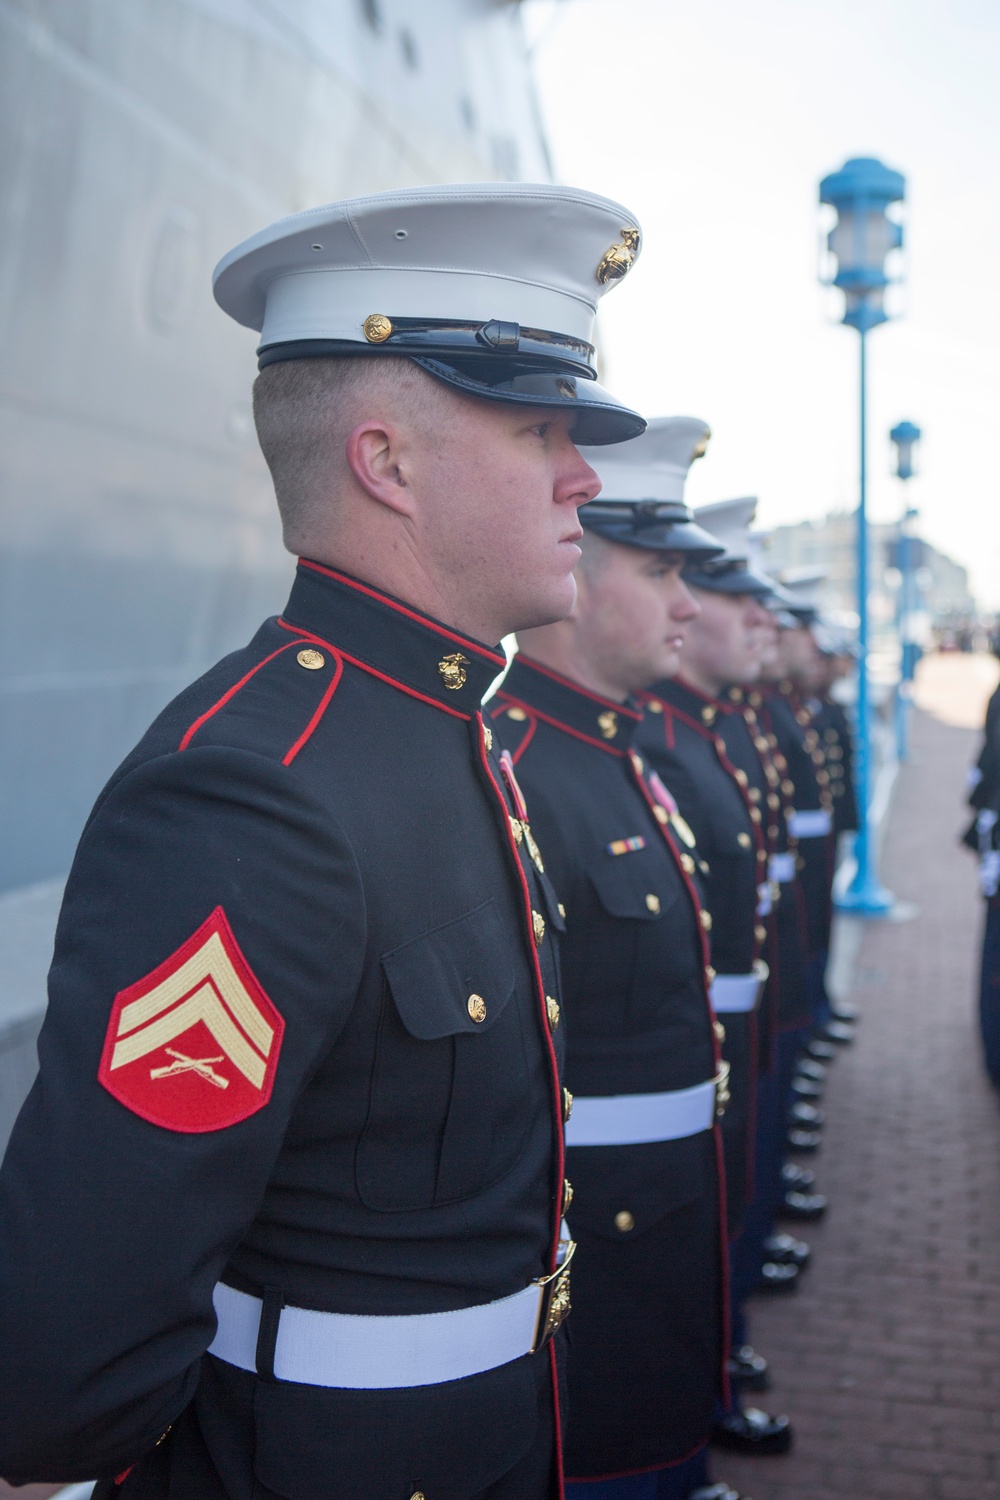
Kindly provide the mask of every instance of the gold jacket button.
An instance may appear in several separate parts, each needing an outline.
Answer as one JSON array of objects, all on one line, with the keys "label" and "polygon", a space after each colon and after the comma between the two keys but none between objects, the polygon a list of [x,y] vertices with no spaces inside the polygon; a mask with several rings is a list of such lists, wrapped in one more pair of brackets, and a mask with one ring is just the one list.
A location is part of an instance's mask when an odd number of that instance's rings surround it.
[{"label": "gold jacket button", "polygon": [[666,825],[669,820],[669,816],[665,808],[657,802],[654,807],[654,816],[661,825]]},{"label": "gold jacket button", "polygon": [[762,943],[767,939],[767,931],[766,927],[760,924],[756,924],[754,930],[755,938],[757,942]]},{"label": "gold jacket button", "polygon": [[538,911],[532,909],[532,922],[534,937],[537,945],[540,945],[545,935],[545,923],[544,919]]},{"label": "gold jacket button", "polygon": [[706,909],[702,909],[699,914],[701,925],[706,932],[710,931],[712,927],[712,920],[711,913]]},{"label": "gold jacket button", "polygon": [[523,826],[519,819],[511,816],[509,819],[512,832],[517,845],[521,844],[524,835]]},{"label": "gold jacket button", "polygon": [[563,1109],[564,1123],[567,1123],[571,1117],[573,1104],[573,1096],[571,1092],[564,1087],[563,1090]]},{"label": "gold jacket button", "polygon": [[477,1023],[481,1023],[486,1019],[487,1009],[484,999],[479,995],[474,993],[469,996],[467,1003],[468,1012],[472,1020]]},{"label": "gold jacket button", "polygon": [[716,1041],[721,1045],[725,1043],[726,1035],[724,1026],[717,1019],[713,1021],[713,1030]]},{"label": "gold jacket button", "polygon": [[563,1214],[569,1209],[573,1199],[573,1190],[572,1185],[569,1179],[564,1179]]},{"label": "gold jacket button", "polygon": [[634,1228],[635,1222],[633,1214],[625,1209],[615,1214],[614,1221],[615,1227],[622,1233],[628,1233]]},{"label": "gold jacket button", "polygon": [[493,747],[493,736],[492,729],[488,726],[484,724],[483,731],[484,742],[487,753],[491,752]]},{"label": "gold jacket button", "polygon": [[308,670],[319,670],[325,666],[325,656],[320,652],[311,648],[307,648],[298,652],[296,659],[300,666]]},{"label": "gold jacket button", "polygon": [[507,714],[508,718],[516,722],[521,722],[526,720],[527,716],[526,712],[521,707],[513,706],[507,709]]},{"label": "gold jacket button", "polygon": [[689,874],[695,873],[696,867],[694,859],[687,853],[681,851],[680,858],[681,865],[685,872]]},{"label": "gold jacket button", "polygon": [[744,831],[740,831],[737,835],[737,842],[739,846],[744,849],[749,849],[753,843],[750,835]]},{"label": "gold jacket button", "polygon": [[546,995],[546,1006],[549,1024],[551,1029],[554,1030],[558,1027],[560,1019],[560,1007],[558,1002],[554,997]]},{"label": "gold jacket button", "polygon": [[656,714],[659,714],[663,712],[663,705],[658,699],[650,699],[646,706],[649,711]]},{"label": "gold jacket button", "polygon": [[648,893],[645,897],[645,904],[650,913],[655,915],[660,913],[661,908],[661,903],[659,897],[653,893]]},{"label": "gold jacket button", "polygon": [[424,1492],[420,1491],[416,1491],[411,1495],[410,1500],[425,1500]]},{"label": "gold jacket button", "polygon": [[557,909],[561,918],[565,921],[566,915],[566,909],[562,902],[557,902]]}]

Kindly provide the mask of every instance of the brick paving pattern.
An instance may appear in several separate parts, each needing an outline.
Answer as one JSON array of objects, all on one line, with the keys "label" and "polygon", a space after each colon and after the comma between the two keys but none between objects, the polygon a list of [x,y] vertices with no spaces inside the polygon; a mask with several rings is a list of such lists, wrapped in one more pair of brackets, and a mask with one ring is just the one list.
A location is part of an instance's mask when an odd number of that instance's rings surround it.
[{"label": "brick paving pattern", "polygon": [[897,897],[920,908],[914,921],[866,925],[851,996],[864,1011],[857,1042],[839,1056],[826,1091],[826,1145],[813,1161],[832,1205],[826,1223],[802,1231],[814,1247],[814,1263],[796,1296],[753,1303],[753,1343],[773,1362],[774,1390],[750,1401],[792,1414],[798,1440],[791,1456],[767,1459],[715,1458],[715,1472],[755,1500],[997,1500],[1000,1487],[1000,1107],[980,1068],[975,1008],[981,912],[972,857],[955,842],[963,823],[962,785],[980,736],[962,724],[982,723],[982,688],[969,711],[972,665],[941,660],[928,666],[924,696],[940,714],[918,713],[913,726],[914,759],[900,774],[889,822],[881,875]]}]

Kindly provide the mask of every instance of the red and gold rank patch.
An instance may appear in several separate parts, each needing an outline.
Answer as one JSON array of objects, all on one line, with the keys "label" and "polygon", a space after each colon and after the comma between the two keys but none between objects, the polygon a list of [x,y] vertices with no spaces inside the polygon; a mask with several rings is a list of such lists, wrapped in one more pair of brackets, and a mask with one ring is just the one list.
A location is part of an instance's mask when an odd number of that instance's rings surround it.
[{"label": "red and gold rank patch", "polygon": [[285,1023],[254,976],[220,906],[174,954],[144,978],[116,995],[105,1041],[98,1077],[104,1088],[129,1110],[154,1124],[179,1132],[200,1133],[228,1127],[252,1115],[270,1099]]}]

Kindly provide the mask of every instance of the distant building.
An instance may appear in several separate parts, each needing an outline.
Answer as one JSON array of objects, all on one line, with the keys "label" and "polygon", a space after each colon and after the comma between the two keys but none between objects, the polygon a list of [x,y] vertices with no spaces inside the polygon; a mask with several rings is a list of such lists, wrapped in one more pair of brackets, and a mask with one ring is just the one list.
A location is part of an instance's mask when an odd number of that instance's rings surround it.
[{"label": "distant building", "polygon": [[[823,567],[828,577],[817,591],[824,609],[839,613],[856,612],[855,513],[835,512],[822,519],[776,527],[767,538],[764,557],[768,570],[777,575],[790,568]],[[965,568],[921,538],[914,542],[921,600],[931,625],[977,615],[977,606]],[[869,527],[870,617],[874,630],[889,630],[896,620],[899,583],[898,561],[899,527],[895,524],[874,524]]]}]

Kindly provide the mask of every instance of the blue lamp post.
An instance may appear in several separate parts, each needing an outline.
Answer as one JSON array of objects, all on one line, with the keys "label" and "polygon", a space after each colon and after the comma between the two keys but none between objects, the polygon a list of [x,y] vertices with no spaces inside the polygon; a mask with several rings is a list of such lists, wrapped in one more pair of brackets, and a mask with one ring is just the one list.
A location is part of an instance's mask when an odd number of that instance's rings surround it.
[{"label": "blue lamp post", "polygon": [[[901,578],[900,589],[899,628],[901,647],[900,680],[896,697],[896,737],[898,759],[905,760],[908,755],[908,721],[916,659],[916,643],[914,639],[914,613],[917,605],[915,579],[918,558],[915,532],[917,511],[906,504],[901,524],[898,557]],[[905,419],[890,430],[889,436],[897,450],[896,474],[904,486],[914,476],[913,449],[921,437],[921,429]]]},{"label": "blue lamp post", "polygon": [[883,300],[890,278],[886,270],[886,256],[902,244],[902,227],[887,216],[888,205],[904,200],[904,177],[873,158],[853,158],[841,170],[822,179],[819,201],[834,208],[838,218],[826,241],[837,267],[831,283],[845,294],[843,322],[860,333],[860,481],[857,520],[857,586],[859,623],[858,715],[855,769],[860,828],[855,841],[856,874],[839,904],[846,910],[865,916],[883,916],[891,909],[894,900],[878,880],[870,819],[871,753],[871,721],[867,654],[869,630],[868,591],[868,534],[866,509],[867,457],[866,341],[869,331],[888,319]]}]

